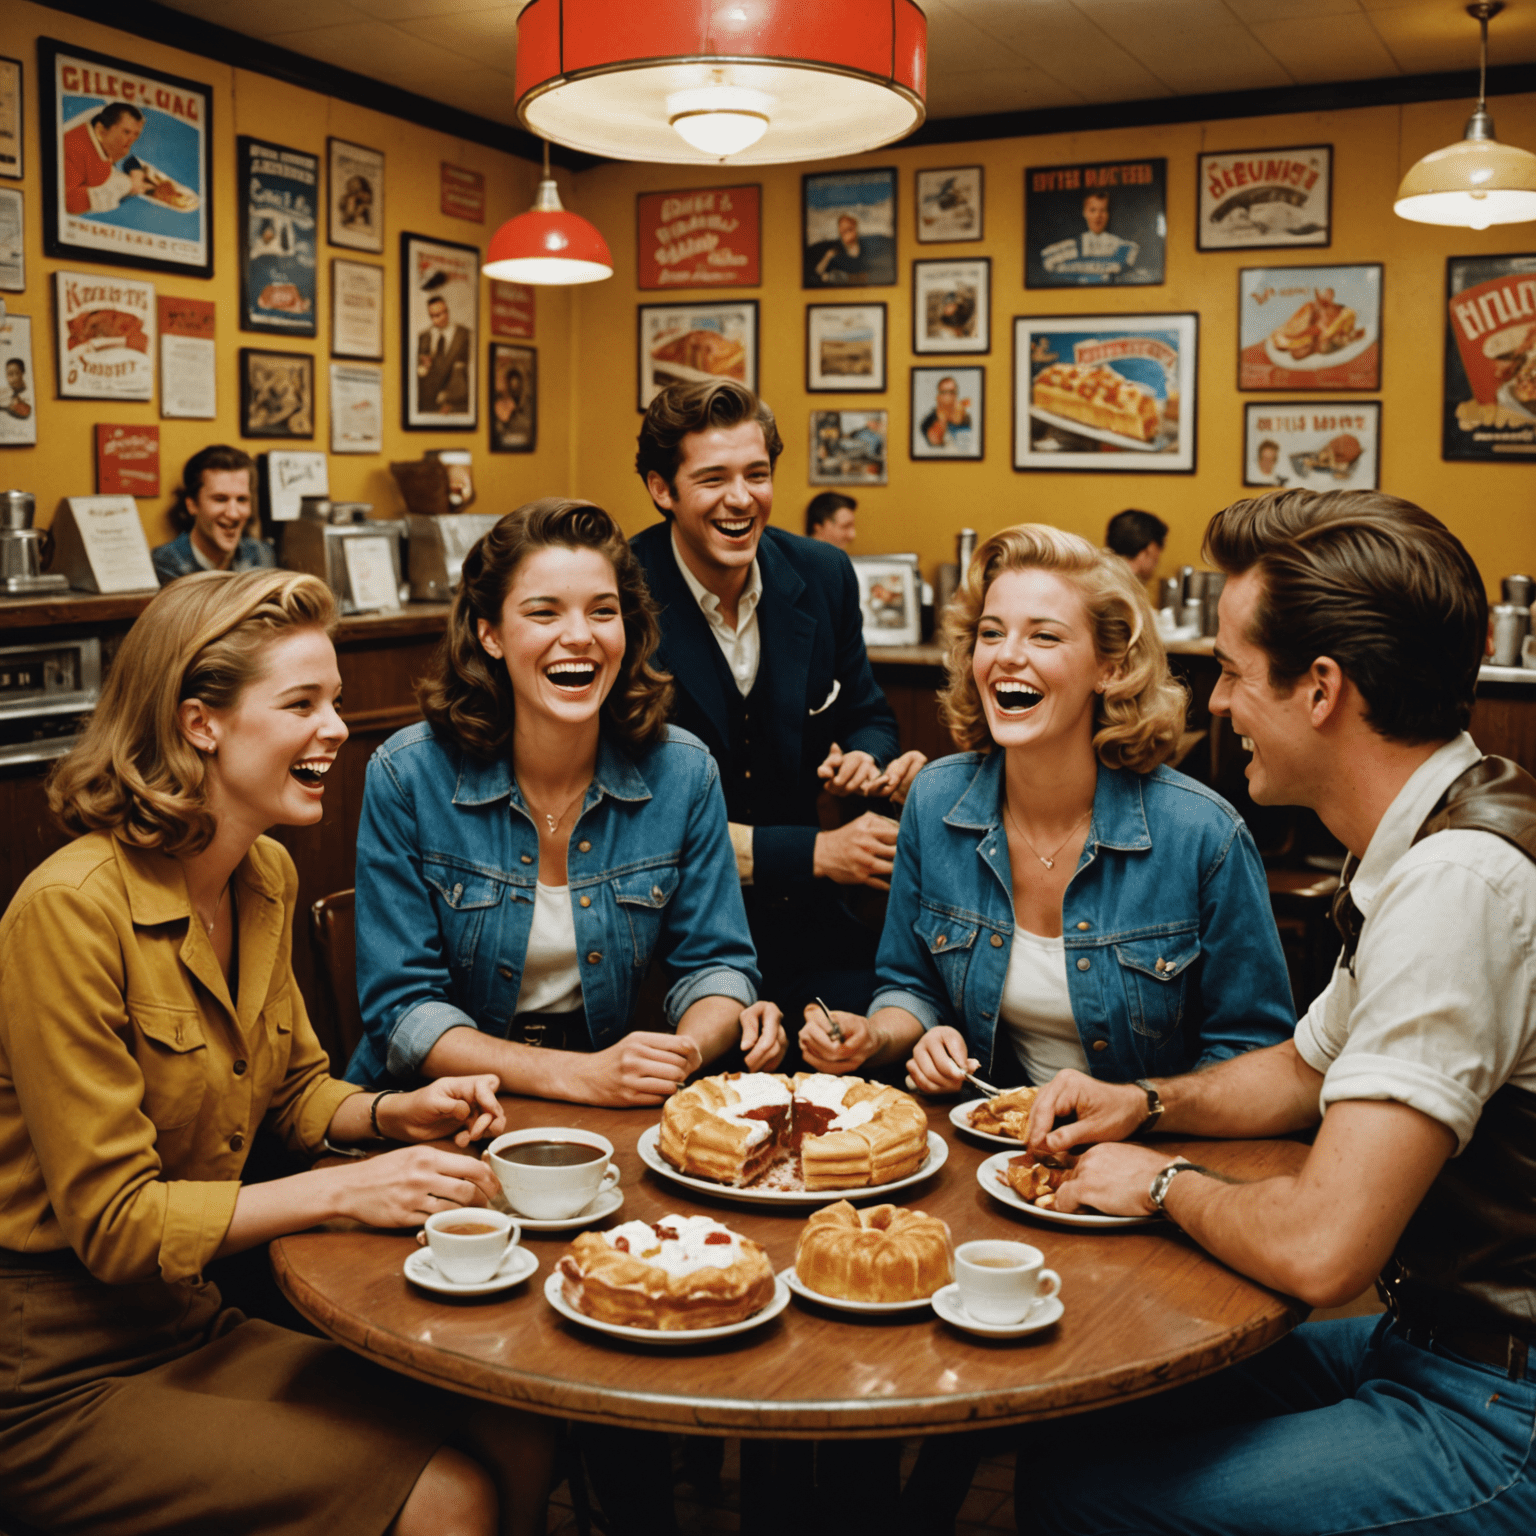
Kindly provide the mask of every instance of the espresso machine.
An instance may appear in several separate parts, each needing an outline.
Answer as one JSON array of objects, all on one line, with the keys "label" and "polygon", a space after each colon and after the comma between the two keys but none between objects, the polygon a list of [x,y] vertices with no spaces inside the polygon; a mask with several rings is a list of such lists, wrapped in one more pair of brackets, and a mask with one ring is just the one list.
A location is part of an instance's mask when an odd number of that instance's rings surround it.
[{"label": "espresso machine", "polygon": [[69,586],[68,576],[60,573],[44,573],[44,567],[50,562],[53,542],[50,531],[34,528],[35,498],[30,492],[11,490],[0,493],[0,596],[28,596],[66,591]]}]

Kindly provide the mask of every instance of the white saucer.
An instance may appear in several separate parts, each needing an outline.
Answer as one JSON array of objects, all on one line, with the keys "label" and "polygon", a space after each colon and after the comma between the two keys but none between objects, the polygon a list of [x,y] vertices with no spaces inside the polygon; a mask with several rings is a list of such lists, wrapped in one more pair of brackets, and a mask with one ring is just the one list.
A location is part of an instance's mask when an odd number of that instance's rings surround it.
[{"label": "white saucer", "polygon": [[[1142,1225],[1162,1220],[1161,1213],[1126,1217],[1088,1210],[1071,1212],[1039,1207],[1024,1200],[998,1176],[1009,1160],[1011,1154],[999,1153],[989,1157],[979,1165],[976,1171],[977,1181],[986,1192],[1001,1203],[1035,1219],[1052,1225],[1091,1228],[1119,1228]],[[1012,1156],[1022,1155],[1020,1147]]]},{"label": "white saucer", "polygon": [[533,1275],[539,1267],[538,1257],[518,1244],[510,1247],[493,1276],[486,1281],[465,1283],[450,1281],[437,1268],[427,1247],[417,1247],[404,1262],[404,1276],[415,1285],[445,1295],[471,1297],[492,1294],[519,1283]]},{"label": "white saucer", "polygon": [[933,1311],[943,1320],[961,1329],[981,1336],[1003,1338],[1020,1337],[1049,1327],[1058,1321],[1065,1312],[1060,1295],[1038,1300],[1022,1322],[1011,1324],[996,1324],[983,1322],[971,1317],[960,1305],[958,1284],[951,1284],[940,1289],[931,1299]]},{"label": "white saucer", "polygon": [[556,1311],[570,1321],[620,1339],[662,1346],[680,1346],[724,1338],[754,1329],[776,1318],[789,1304],[790,1292],[782,1277],[776,1277],[774,1297],[760,1311],[737,1323],[711,1328],[688,1330],[658,1330],[608,1323],[582,1313],[568,1304],[563,1296],[562,1277],[557,1267],[547,1278],[544,1287],[545,1298]]},{"label": "white saucer", "polygon": [[511,1215],[525,1232],[557,1232],[593,1225],[619,1210],[625,1202],[622,1190],[615,1186],[599,1193],[593,1202],[574,1216],[556,1219],[534,1219],[523,1216],[513,1209],[506,1200],[504,1192],[500,1192],[492,1202],[493,1208]]},{"label": "white saucer", "polygon": [[950,1122],[958,1129],[983,1141],[1002,1146],[1011,1147],[1018,1151],[1023,1151],[1023,1143],[1017,1138],[978,1129],[971,1124],[971,1114],[987,1100],[976,1099],[954,1104],[949,1113]]},{"label": "white saucer", "polygon": [[780,1272],[778,1277],[795,1294],[807,1300],[838,1310],[857,1313],[876,1314],[898,1313],[928,1306],[931,1298],[927,1297],[890,1303],[874,1303],[830,1296],[813,1290],[800,1280],[794,1267]]}]

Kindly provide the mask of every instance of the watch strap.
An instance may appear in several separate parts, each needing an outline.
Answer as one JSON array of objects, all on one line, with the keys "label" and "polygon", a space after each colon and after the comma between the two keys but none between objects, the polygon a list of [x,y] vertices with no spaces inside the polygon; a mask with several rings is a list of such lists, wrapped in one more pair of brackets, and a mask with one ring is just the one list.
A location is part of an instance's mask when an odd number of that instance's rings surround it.
[{"label": "watch strap", "polygon": [[1134,1084],[1145,1092],[1147,1100],[1147,1115],[1132,1134],[1133,1139],[1146,1134],[1156,1127],[1164,1111],[1164,1106],[1156,1089],[1149,1080],[1144,1078],[1134,1080]]},{"label": "watch strap", "polygon": [[1148,1198],[1155,1209],[1162,1211],[1169,1187],[1176,1176],[1184,1171],[1191,1171],[1226,1182],[1234,1182],[1213,1170],[1183,1158],[1178,1158],[1161,1168],[1154,1176],[1149,1187]]}]

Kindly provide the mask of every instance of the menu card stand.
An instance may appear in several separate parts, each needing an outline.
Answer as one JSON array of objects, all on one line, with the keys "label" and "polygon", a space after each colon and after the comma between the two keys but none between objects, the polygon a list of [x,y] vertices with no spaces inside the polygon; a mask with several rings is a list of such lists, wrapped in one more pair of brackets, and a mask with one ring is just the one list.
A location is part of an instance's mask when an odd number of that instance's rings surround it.
[{"label": "menu card stand", "polygon": [[67,575],[72,588],[86,592],[106,594],[158,589],[159,583],[133,496],[127,495],[66,497],[51,523],[55,542],[53,566]]}]

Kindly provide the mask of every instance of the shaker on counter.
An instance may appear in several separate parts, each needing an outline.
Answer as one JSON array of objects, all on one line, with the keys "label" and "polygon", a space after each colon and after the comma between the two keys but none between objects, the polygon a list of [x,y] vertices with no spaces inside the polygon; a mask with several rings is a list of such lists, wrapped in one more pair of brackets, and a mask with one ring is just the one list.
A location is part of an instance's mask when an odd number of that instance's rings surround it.
[{"label": "shaker on counter", "polygon": [[963,528],[958,531],[956,538],[956,562],[942,562],[937,566],[935,574],[933,610],[935,629],[941,620],[942,614],[964,577],[975,551],[977,537],[975,529]]},{"label": "shaker on counter", "polygon": [[1504,604],[1513,604],[1529,608],[1536,599],[1536,578],[1521,574],[1512,574],[1504,577],[1501,582],[1501,599]]},{"label": "shaker on counter", "polygon": [[1530,632],[1531,617],[1529,607],[1516,602],[1502,602],[1492,607],[1493,654],[1490,660],[1492,665],[1504,667],[1517,667],[1522,665],[1522,649],[1524,640]]}]

